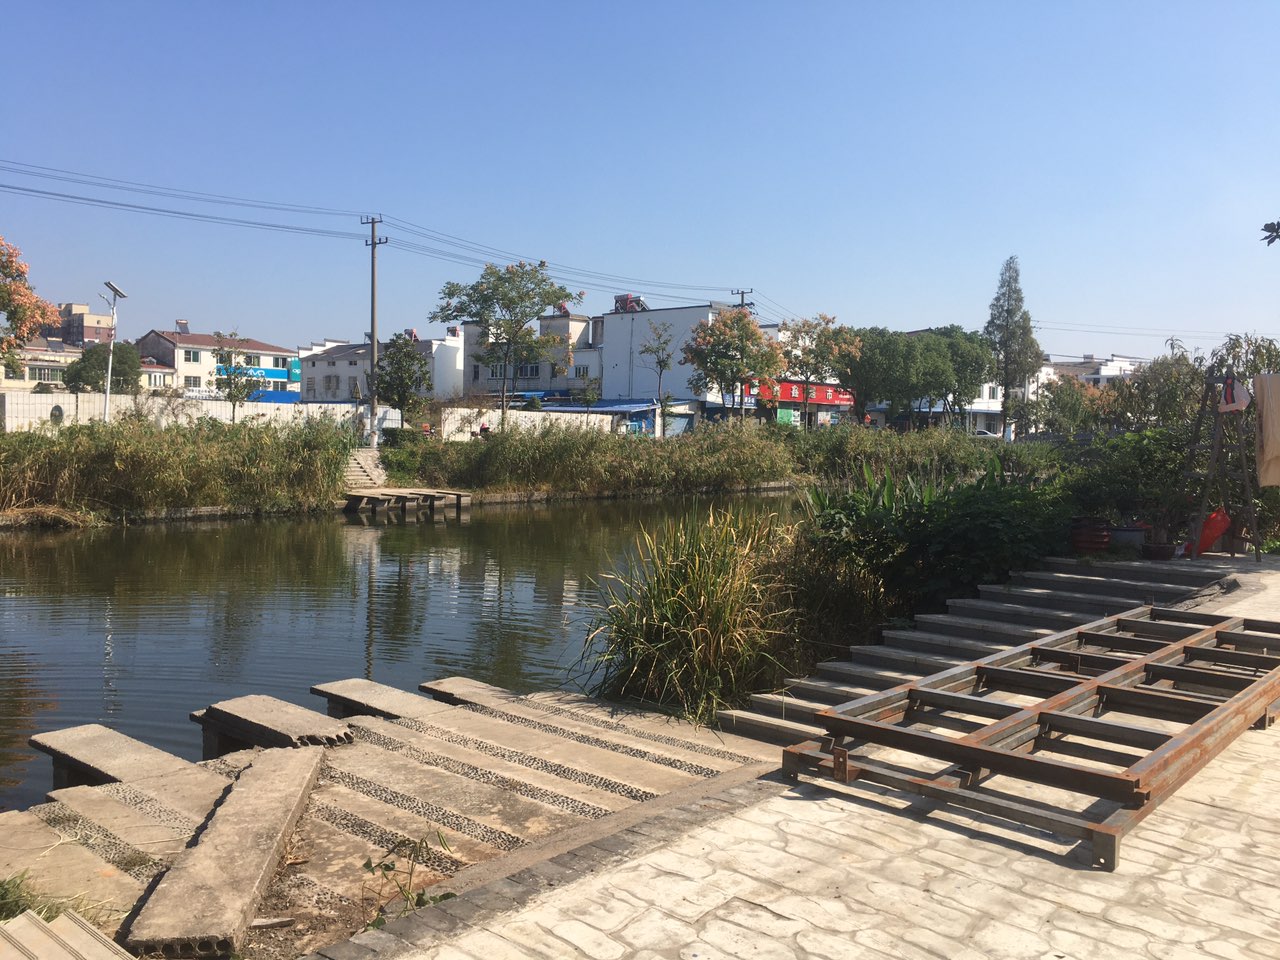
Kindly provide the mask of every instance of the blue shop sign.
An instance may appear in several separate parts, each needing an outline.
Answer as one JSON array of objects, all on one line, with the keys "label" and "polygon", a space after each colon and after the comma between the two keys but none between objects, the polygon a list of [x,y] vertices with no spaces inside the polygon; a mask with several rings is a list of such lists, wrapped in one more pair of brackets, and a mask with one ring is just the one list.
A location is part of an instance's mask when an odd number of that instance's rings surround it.
[{"label": "blue shop sign", "polygon": [[[240,372],[248,378],[262,380],[280,380],[297,379],[290,376],[293,371],[279,368],[249,367],[241,367]],[[228,375],[228,368],[220,363],[215,370],[215,376],[224,377]]]}]

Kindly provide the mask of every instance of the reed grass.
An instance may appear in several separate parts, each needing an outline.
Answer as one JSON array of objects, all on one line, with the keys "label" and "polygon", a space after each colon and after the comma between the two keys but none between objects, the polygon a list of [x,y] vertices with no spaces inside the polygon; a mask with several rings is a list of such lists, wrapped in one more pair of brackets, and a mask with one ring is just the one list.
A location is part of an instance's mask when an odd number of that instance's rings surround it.
[{"label": "reed grass", "polygon": [[118,421],[0,434],[0,511],[40,508],[113,516],[122,516],[176,508],[219,506],[236,507],[264,513],[326,509],[341,492],[344,465],[355,441],[350,431],[335,422],[318,419],[286,424],[256,423],[228,424],[204,418],[191,424],[160,427],[145,419],[124,417]]},{"label": "reed grass", "polygon": [[736,705],[751,691],[776,687],[795,658],[797,611],[790,604],[791,593],[774,558],[789,542],[788,529],[773,516],[713,509],[639,533],[634,549],[600,584],[604,599],[592,624],[583,658],[586,682],[597,694],[614,699],[630,699],[673,709],[694,722],[710,723],[719,709]]}]

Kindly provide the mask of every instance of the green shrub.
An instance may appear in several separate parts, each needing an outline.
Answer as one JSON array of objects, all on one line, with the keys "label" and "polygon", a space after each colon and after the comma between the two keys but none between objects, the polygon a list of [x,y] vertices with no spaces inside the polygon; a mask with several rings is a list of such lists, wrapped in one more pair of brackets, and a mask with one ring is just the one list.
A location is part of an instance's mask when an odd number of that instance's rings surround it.
[{"label": "green shrub", "polygon": [[789,604],[790,592],[773,557],[789,537],[774,515],[754,516],[712,509],[709,513],[667,523],[655,532],[641,531],[635,549],[602,584],[606,600],[594,619],[584,658],[588,681],[598,695],[636,700],[670,707],[696,722],[710,722],[718,709],[738,704],[752,691],[776,687],[795,654],[794,625],[798,614]]},{"label": "green shrub", "polygon": [[869,470],[863,486],[818,503],[802,534],[818,554],[834,565],[850,565],[882,588],[881,611],[897,617],[944,607],[946,599],[973,593],[979,584],[1006,580],[1011,571],[1030,566],[1061,544],[1072,504],[1056,486],[1009,480],[996,462],[982,475],[970,482],[924,480],[895,484],[890,473],[875,482]]}]

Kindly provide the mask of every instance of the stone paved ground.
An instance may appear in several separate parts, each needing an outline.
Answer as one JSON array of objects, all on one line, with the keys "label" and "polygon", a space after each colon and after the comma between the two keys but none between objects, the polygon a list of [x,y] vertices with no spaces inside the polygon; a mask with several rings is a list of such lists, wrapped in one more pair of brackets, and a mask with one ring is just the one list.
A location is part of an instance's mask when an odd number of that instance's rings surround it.
[{"label": "stone paved ground", "polygon": [[[1117,958],[1257,960],[1280,957],[1280,729],[1248,732],[1126,838],[1114,874],[1090,869],[1085,852],[1058,838],[862,788],[839,793],[834,785],[757,782],[728,791],[723,811],[704,801],[702,824],[673,822],[626,831],[614,845],[599,843],[545,865],[321,952],[334,960],[372,960],[375,953],[411,960],[493,960],[586,957],[602,960],[718,960],[722,958],[908,958],[960,960]],[[1260,574],[1246,568],[1247,588],[1213,606],[1258,617],[1280,619],[1280,568],[1268,563]]]}]

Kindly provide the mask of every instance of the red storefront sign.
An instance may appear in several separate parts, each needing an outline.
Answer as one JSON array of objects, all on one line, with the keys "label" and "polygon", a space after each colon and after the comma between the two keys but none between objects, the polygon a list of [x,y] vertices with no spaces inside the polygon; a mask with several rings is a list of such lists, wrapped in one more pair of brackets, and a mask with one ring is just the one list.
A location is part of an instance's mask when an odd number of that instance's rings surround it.
[{"label": "red storefront sign", "polygon": [[[775,400],[785,403],[803,404],[806,387],[802,383],[787,381],[779,381],[774,385],[763,383],[748,387],[747,395],[755,395],[761,400]],[[809,401],[810,405],[835,405],[848,406],[854,404],[854,397],[852,393],[837,386],[824,384],[816,384],[808,387],[810,394]]]}]

